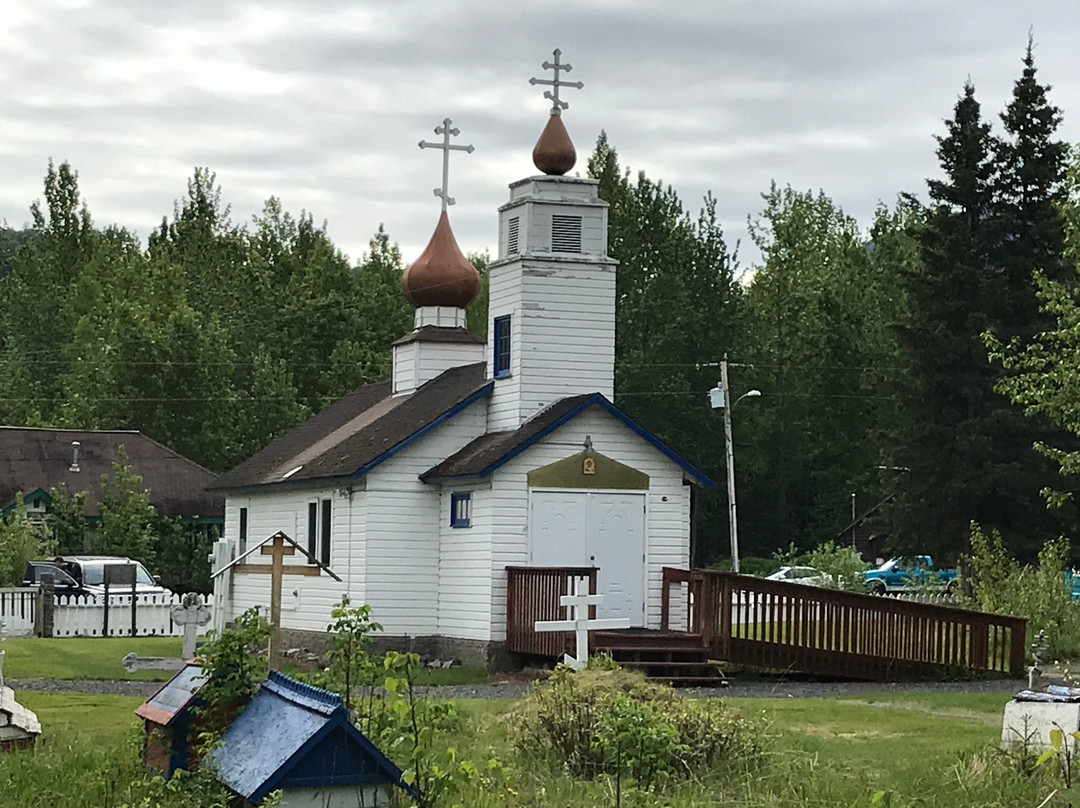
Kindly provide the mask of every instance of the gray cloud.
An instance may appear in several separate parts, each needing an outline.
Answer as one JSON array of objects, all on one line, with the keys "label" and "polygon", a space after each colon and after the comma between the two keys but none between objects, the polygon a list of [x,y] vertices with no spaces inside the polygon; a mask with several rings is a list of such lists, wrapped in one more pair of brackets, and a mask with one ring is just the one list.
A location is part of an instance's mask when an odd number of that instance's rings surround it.
[{"label": "gray cloud", "polygon": [[1047,0],[1033,9],[1003,0],[982,3],[842,0],[697,3],[595,0],[552,7],[551,3],[401,0],[392,4],[351,0],[149,3],[140,0],[46,0],[14,6],[0,38],[0,219],[23,224],[50,157],[72,161],[97,222],[126,225],[144,236],[171,211],[195,165],[214,168],[238,223],[251,220],[269,195],[279,196],[287,210],[326,219],[337,243],[357,259],[381,221],[410,258],[424,246],[437,217],[438,157],[415,147],[448,114],[477,152],[453,159],[451,192],[460,201],[451,214],[459,240],[467,250],[495,246],[495,208],[505,200],[507,183],[534,172],[528,154],[545,121],[546,101],[527,82],[557,45],[586,89],[565,92],[572,106],[565,116],[583,166],[601,128],[606,130],[624,165],[673,184],[693,212],[711,188],[730,241],[746,240],[746,217],[755,214],[771,179],[800,188],[822,188],[866,227],[878,201],[891,202],[899,191],[923,192],[925,178],[937,173],[933,140],[968,75],[994,124],[1018,75],[1028,29],[1034,25],[1040,78],[1055,85],[1051,97],[1067,114],[1062,137],[1079,140],[1071,114],[1080,104],[1074,59],[1080,16],[1074,0]]}]

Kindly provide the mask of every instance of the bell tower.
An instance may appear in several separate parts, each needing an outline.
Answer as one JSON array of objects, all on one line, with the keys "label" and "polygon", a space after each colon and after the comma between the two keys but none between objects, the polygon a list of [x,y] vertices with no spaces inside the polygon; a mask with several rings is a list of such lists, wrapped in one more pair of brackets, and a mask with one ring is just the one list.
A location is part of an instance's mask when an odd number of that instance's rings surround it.
[{"label": "bell tower", "polygon": [[542,409],[567,396],[596,392],[613,398],[616,262],[607,255],[608,204],[598,198],[596,180],[565,176],[576,164],[576,151],[561,118],[569,104],[559,98],[560,87],[583,88],[582,83],[559,78],[573,67],[560,61],[561,51],[555,50],[555,62],[543,62],[543,69],[554,71],[554,79],[532,79],[529,83],[553,87],[543,95],[553,102],[547,123],[533,151],[533,162],[542,173],[510,184],[510,200],[499,209],[499,258],[489,266],[488,376],[495,380],[488,416],[488,431],[515,429]]}]

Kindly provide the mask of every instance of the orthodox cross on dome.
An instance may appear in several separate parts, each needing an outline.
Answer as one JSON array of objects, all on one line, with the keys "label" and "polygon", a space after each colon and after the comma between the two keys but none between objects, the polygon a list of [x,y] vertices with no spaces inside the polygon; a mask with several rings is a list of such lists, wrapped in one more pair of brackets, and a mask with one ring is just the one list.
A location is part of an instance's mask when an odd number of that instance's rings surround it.
[{"label": "orthodox cross on dome", "polygon": [[442,199],[442,211],[446,211],[448,205],[454,205],[456,200],[448,195],[449,154],[451,150],[462,151],[469,153],[474,152],[474,146],[451,145],[450,137],[460,135],[460,130],[452,125],[451,119],[445,118],[441,126],[434,128],[435,134],[443,135],[442,143],[423,141],[418,142],[421,149],[430,148],[443,149],[442,187],[433,189],[434,195]]},{"label": "orthodox cross on dome", "polygon": [[551,114],[555,116],[560,116],[562,110],[568,108],[569,104],[559,99],[559,87],[569,87],[579,89],[583,88],[583,82],[571,82],[560,79],[560,71],[567,73],[571,72],[572,67],[569,63],[560,64],[561,49],[555,49],[553,53],[555,61],[551,62],[545,61],[542,65],[543,70],[554,70],[554,80],[531,78],[529,82],[531,86],[542,85],[551,86],[553,90],[544,92],[544,97],[553,102]]}]

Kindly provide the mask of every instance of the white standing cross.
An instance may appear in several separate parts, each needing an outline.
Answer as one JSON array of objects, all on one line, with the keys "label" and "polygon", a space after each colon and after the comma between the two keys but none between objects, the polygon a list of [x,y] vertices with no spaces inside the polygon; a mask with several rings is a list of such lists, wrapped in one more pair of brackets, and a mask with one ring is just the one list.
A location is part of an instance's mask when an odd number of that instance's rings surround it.
[{"label": "white standing cross", "polygon": [[558,621],[537,621],[534,625],[534,629],[539,632],[574,631],[576,636],[576,656],[564,655],[564,662],[576,670],[581,670],[587,665],[589,649],[588,633],[590,630],[625,629],[630,627],[629,618],[588,619],[588,607],[601,605],[604,596],[597,594],[588,594],[589,578],[580,577],[573,580],[571,594],[561,596],[560,605],[569,608],[569,619]]},{"label": "white standing cross", "polygon": [[551,86],[553,91],[544,91],[544,97],[554,103],[550,114],[557,116],[561,114],[562,110],[568,108],[569,104],[559,99],[559,87],[567,87],[579,89],[583,88],[583,82],[569,82],[559,78],[560,71],[567,73],[571,72],[572,66],[568,63],[560,64],[559,59],[562,51],[556,48],[553,53],[555,59],[554,63],[545,61],[542,65],[543,70],[554,70],[554,80],[531,78],[529,82],[531,86],[542,85]]},{"label": "white standing cross", "polygon": [[430,148],[443,149],[443,160],[442,187],[433,189],[434,195],[442,199],[442,211],[446,211],[448,205],[454,205],[456,200],[448,195],[449,152],[455,150],[470,153],[474,151],[474,145],[463,146],[450,144],[450,137],[460,135],[460,130],[452,126],[452,119],[446,118],[441,125],[435,128],[434,133],[443,135],[443,143],[423,141],[418,142],[421,149]]}]

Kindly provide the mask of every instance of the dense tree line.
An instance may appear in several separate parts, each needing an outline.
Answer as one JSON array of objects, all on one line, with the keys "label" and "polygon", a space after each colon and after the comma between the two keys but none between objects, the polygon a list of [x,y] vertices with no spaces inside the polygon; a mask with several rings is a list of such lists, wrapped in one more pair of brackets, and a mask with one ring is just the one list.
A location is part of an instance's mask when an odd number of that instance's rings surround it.
[{"label": "dense tree line", "polygon": [[[929,182],[929,202],[903,192],[863,227],[824,194],[773,184],[750,228],[762,260],[743,272],[719,225],[711,195],[693,216],[673,189],[621,165],[615,148],[602,133],[587,168],[610,207],[609,253],[620,262],[617,284],[616,395],[618,406],[688,456],[721,485],[695,494],[695,561],[706,564],[728,553],[723,428],[706,395],[717,379],[720,357],[730,356],[733,392],[762,391],[734,414],[743,552],[766,554],[793,544],[806,548],[837,537],[857,513],[891,496],[880,523],[898,547],[954,557],[965,549],[971,520],[1000,531],[1021,556],[1077,523],[1071,506],[1047,512],[1039,491],[1060,487],[1055,459],[1071,474],[1077,465],[1074,372],[1031,392],[1047,352],[1067,343],[1077,256],[1077,178],[1066,184],[1068,149],[1054,136],[1062,117],[1038,80],[1030,46],[997,135],[967,83],[937,143],[942,176]],[[362,260],[353,266],[307,213],[294,218],[273,198],[249,225],[234,224],[212,172],[197,169],[175,209],[143,244],[124,228],[97,227],[83,202],[75,170],[65,163],[47,168],[43,201],[32,206],[33,224],[25,230],[0,229],[0,423],[140,430],[213,470],[226,470],[347,391],[390,373],[390,343],[411,328],[411,310],[400,291],[401,255],[381,226]],[[485,330],[485,296],[468,313],[474,331]],[[484,274],[487,256],[472,257]]]}]

